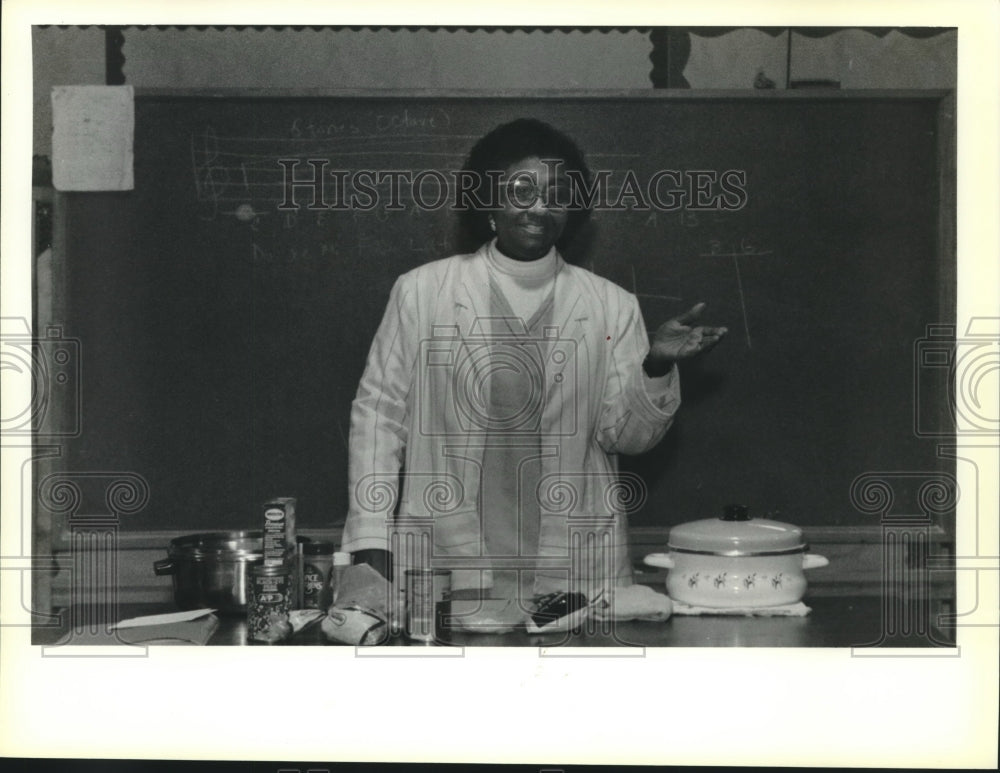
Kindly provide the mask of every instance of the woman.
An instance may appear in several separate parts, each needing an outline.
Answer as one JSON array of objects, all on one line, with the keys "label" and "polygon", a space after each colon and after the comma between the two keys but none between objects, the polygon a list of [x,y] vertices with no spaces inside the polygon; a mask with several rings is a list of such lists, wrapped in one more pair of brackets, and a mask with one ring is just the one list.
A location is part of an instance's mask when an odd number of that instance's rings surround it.
[{"label": "woman", "polygon": [[416,563],[451,568],[453,589],[487,600],[476,607],[500,627],[515,625],[529,615],[540,595],[559,590],[580,590],[591,599],[599,590],[631,584],[625,516],[614,500],[618,453],[638,454],[655,446],[667,430],[680,403],[676,362],[712,348],[726,329],[692,325],[703,305],[661,326],[649,341],[636,298],[613,283],[565,262],[557,249],[568,242],[591,214],[577,193],[591,179],[581,152],[569,138],[538,120],[520,119],[494,129],[474,146],[464,168],[477,182],[466,219],[485,242],[477,251],[429,263],[401,276],[394,286],[352,408],[350,448],[351,507],[344,531],[343,548],[387,574]]}]

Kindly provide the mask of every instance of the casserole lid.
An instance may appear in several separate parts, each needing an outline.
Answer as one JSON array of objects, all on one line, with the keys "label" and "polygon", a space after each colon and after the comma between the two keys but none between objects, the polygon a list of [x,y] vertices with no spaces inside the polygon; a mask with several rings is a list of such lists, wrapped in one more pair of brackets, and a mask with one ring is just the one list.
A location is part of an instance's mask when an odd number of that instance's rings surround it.
[{"label": "casserole lid", "polygon": [[803,541],[801,529],[791,524],[763,518],[752,518],[747,507],[740,505],[727,505],[721,517],[688,522],[672,528],[669,534],[668,548],[676,552],[726,556],[758,556],[791,554],[804,552],[808,547]]}]

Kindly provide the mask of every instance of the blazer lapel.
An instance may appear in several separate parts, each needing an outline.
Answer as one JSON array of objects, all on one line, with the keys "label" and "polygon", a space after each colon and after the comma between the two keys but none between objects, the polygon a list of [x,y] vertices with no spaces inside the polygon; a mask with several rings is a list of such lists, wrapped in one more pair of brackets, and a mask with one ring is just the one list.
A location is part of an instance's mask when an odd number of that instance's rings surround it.
[{"label": "blazer lapel", "polygon": [[452,291],[454,306],[455,321],[459,328],[458,332],[459,338],[479,337],[488,332],[488,328],[484,330],[481,325],[476,324],[477,320],[489,316],[489,277],[486,259],[486,247],[484,246],[460,264]]}]

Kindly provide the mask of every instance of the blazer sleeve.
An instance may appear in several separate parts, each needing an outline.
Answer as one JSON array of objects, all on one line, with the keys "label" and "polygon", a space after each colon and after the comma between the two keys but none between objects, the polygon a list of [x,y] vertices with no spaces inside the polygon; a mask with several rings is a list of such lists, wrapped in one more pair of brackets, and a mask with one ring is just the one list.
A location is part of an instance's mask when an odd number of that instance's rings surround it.
[{"label": "blazer sleeve", "polygon": [[653,448],[665,435],[680,404],[680,384],[676,365],[662,379],[649,379],[641,367],[649,349],[648,337],[637,298],[633,295],[623,292],[614,295],[609,301],[609,320],[615,320],[617,333],[612,339],[609,363],[598,428],[598,442],[607,453],[639,454]]},{"label": "blazer sleeve", "polygon": [[349,508],[342,540],[342,550],[349,552],[370,549],[388,550],[388,529],[398,497],[399,476],[403,463],[409,424],[409,396],[413,382],[418,345],[417,334],[416,286],[411,275],[403,275],[393,286],[387,307],[370,349],[365,368],[351,411],[348,466]]}]

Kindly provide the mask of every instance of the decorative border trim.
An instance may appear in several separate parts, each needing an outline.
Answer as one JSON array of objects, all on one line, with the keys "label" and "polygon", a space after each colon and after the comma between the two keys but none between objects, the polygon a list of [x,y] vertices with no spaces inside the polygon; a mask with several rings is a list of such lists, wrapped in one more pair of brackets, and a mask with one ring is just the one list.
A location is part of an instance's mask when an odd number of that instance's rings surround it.
[{"label": "decorative border trim", "polygon": [[928,38],[954,30],[948,27],[709,27],[551,26],[543,27],[521,26],[366,26],[309,25],[39,25],[43,30],[51,27],[85,29],[96,26],[105,31],[105,85],[125,85],[124,30],[189,30],[242,31],[250,29],[257,31],[369,31],[412,32],[423,31],[508,33],[519,32],[550,34],[554,32],[570,33],[575,32],[589,33],[632,32],[648,33],[653,47],[649,57],[654,66],[649,75],[654,88],[691,88],[683,74],[691,53],[691,35],[702,37],[719,37],[741,29],[753,29],[775,37],[788,33],[789,58],[791,46],[791,32],[810,38],[821,38],[847,30],[861,30],[881,39],[893,32],[920,39]]}]

